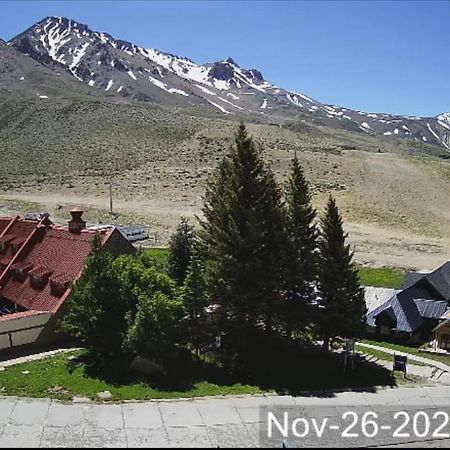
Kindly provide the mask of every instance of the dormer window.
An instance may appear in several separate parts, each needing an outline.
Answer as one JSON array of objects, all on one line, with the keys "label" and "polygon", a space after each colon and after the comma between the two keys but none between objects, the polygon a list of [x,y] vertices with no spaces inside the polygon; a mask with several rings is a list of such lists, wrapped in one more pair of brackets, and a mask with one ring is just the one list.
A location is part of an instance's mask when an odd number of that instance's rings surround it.
[{"label": "dormer window", "polygon": [[12,269],[13,275],[15,280],[18,281],[24,281],[25,277],[23,273],[20,269]]},{"label": "dormer window", "polygon": [[49,279],[52,274],[51,270],[44,267],[37,267],[32,271],[30,273],[30,282],[33,288],[41,290],[44,289]]},{"label": "dormer window", "polygon": [[8,244],[9,246],[11,242],[12,241],[14,240],[14,236],[10,235],[6,235],[2,237],[0,241],[0,254],[5,254],[8,248]]},{"label": "dormer window", "polygon": [[60,297],[68,290],[72,281],[71,277],[65,274],[62,274],[58,276],[53,276],[51,280],[50,281],[51,291],[53,295]]},{"label": "dormer window", "polygon": [[14,264],[11,268],[14,278],[18,281],[24,281],[32,268],[32,264],[28,262],[24,261]]},{"label": "dormer window", "polygon": [[51,285],[51,290],[52,294],[58,297],[61,297],[67,290],[69,286],[69,283],[54,283],[52,284]]},{"label": "dormer window", "polygon": [[43,277],[32,275],[30,277],[30,281],[32,286],[37,289],[42,289],[45,287],[46,283],[46,282]]}]

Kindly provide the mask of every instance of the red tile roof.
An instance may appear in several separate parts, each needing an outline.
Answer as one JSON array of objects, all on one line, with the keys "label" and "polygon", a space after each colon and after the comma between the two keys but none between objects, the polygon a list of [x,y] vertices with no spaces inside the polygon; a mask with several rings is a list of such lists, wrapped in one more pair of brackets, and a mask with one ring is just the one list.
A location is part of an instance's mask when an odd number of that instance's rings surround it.
[{"label": "red tile roof", "polygon": [[6,218],[0,217],[0,237],[2,234],[8,226],[11,223],[13,219],[11,218]]},{"label": "red tile roof", "polygon": [[16,253],[32,234],[35,230],[38,223],[37,221],[16,220],[7,231],[7,232],[0,237],[0,242],[4,244],[8,244],[4,252],[0,254],[0,264],[6,265],[10,263],[14,257]]},{"label": "red tile roof", "polygon": [[[84,230],[79,233],[72,233],[65,227],[55,227],[49,224],[44,225],[40,222],[22,220],[18,219],[7,232],[9,242],[4,253],[0,255],[0,261],[9,266],[0,270],[0,297],[15,303],[28,310],[56,312],[70,291],[70,284],[79,277],[83,269],[87,257],[90,251],[95,232]],[[14,253],[11,245],[14,242],[24,245],[18,253]],[[111,234],[111,230],[101,232],[104,244]]]}]

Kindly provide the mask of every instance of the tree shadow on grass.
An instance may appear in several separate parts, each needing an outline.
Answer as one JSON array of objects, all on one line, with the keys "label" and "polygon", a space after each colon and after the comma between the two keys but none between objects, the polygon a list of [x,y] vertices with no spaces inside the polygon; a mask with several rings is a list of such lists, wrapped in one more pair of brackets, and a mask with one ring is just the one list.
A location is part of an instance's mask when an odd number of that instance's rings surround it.
[{"label": "tree shadow on grass", "polygon": [[78,369],[82,370],[85,377],[101,381],[115,387],[120,387],[140,384],[159,391],[172,392],[186,392],[192,390],[202,377],[201,373],[203,369],[203,365],[192,357],[191,353],[182,349],[170,359],[168,359],[164,373],[148,375],[133,371],[130,367],[132,360],[126,358],[113,360],[107,365],[99,364],[99,359],[94,355],[86,353],[67,362],[67,367],[70,374]]},{"label": "tree shadow on grass", "polygon": [[329,396],[325,391],[332,390],[352,389],[371,392],[375,391],[377,386],[396,386],[396,381],[391,372],[385,368],[359,358],[355,359],[354,368],[349,367],[344,373],[343,355],[333,352],[326,352],[320,347],[309,344],[300,344],[287,338],[268,336],[263,333],[253,333],[242,339],[224,340],[224,346],[220,352],[200,359],[196,358],[188,351],[181,351],[166,363],[166,373],[155,375],[143,375],[129,369],[130,361],[121,361],[108,367],[99,367],[97,361],[88,355],[83,355],[70,362],[69,371],[81,365],[86,376],[104,381],[113,386],[117,387],[135,384],[141,384],[158,391],[167,392],[184,392],[193,391],[198,383],[205,382],[226,388],[239,384],[253,386],[265,391],[274,391],[282,395],[298,395],[313,391],[322,396]]},{"label": "tree shadow on grass", "polygon": [[342,353],[326,352],[320,347],[308,344],[302,345],[289,339],[280,337],[270,337],[257,333],[245,340],[245,344],[235,349],[235,354],[240,354],[239,358],[230,360],[227,354],[218,355],[218,360],[222,359],[221,365],[232,369],[231,371],[221,372],[209,377],[208,381],[218,384],[238,383],[257,386],[263,390],[273,390],[280,394],[294,396],[306,391],[314,391],[335,390],[352,388],[367,391],[374,391],[377,386],[395,386],[396,382],[391,371],[372,363],[367,362],[361,358],[355,358],[354,369],[350,365],[344,373],[344,362]]}]

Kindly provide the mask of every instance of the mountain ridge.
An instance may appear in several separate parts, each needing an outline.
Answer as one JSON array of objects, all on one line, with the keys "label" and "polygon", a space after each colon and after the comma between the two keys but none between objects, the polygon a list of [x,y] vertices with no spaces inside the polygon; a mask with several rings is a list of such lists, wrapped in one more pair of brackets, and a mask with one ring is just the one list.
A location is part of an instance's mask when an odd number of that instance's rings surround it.
[{"label": "mountain ridge", "polygon": [[433,117],[404,116],[384,113],[367,113],[333,105],[324,104],[302,93],[284,89],[266,80],[258,69],[243,69],[232,58],[200,65],[190,59],[152,49],[147,49],[124,40],[116,39],[106,32],[93,31],[86,25],[70,19],[57,16],[49,16],[33,25],[9,41],[8,45],[54,71],[63,70],[77,80],[104,95],[132,101],[142,101],[182,108],[198,108],[227,116],[237,116],[282,124],[288,122],[312,124],[377,136],[381,139],[403,138],[439,146],[450,152],[450,113],[443,113]]}]

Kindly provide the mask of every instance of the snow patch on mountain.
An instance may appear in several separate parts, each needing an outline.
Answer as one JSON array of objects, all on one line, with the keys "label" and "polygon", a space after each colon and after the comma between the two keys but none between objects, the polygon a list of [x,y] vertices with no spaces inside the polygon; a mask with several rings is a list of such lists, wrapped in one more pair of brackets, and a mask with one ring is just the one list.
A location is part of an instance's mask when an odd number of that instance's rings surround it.
[{"label": "snow patch on mountain", "polygon": [[80,47],[75,49],[72,53],[72,58],[73,58],[71,63],[69,66],[69,70],[72,70],[77,67],[82,59],[86,53],[87,49],[90,45],[90,44],[91,43],[87,42]]},{"label": "snow patch on mountain", "polygon": [[216,93],[215,93],[211,91],[205,87],[200,85],[196,85],[196,87],[203,91],[205,93],[209,95],[216,96]]},{"label": "snow patch on mountain", "polygon": [[225,108],[218,104],[209,100],[207,100],[210,104],[214,106],[220,110],[224,113],[226,114],[230,114]]},{"label": "snow patch on mountain", "polygon": [[440,120],[438,120],[439,125],[440,125],[448,130],[450,130],[450,122],[446,123]]},{"label": "snow patch on mountain", "polygon": [[312,103],[317,103],[314,100],[309,97],[305,96],[305,95],[298,92],[292,91],[290,93],[301,98],[306,101]]},{"label": "snow patch on mountain", "polygon": [[185,96],[189,96],[189,94],[182,90],[174,88],[169,88],[168,91],[170,93],[174,93]]},{"label": "snow patch on mountain", "polygon": [[242,110],[243,110],[243,108],[237,105],[236,105],[229,101],[221,97],[219,97],[217,98],[224,102],[232,106],[237,109]]},{"label": "snow patch on mountain", "polygon": [[430,124],[428,123],[427,122],[427,127],[428,129],[432,134],[438,141],[442,141],[441,140],[438,134],[432,129]]},{"label": "snow patch on mountain", "polygon": [[54,60],[65,64],[64,55],[58,56],[59,49],[71,40],[70,34],[70,30],[64,30],[61,34],[57,23],[53,28],[49,29],[51,22],[49,22],[44,28],[44,34],[40,36],[41,41],[47,50],[50,57]]},{"label": "snow patch on mountain", "polygon": [[163,90],[172,94],[174,93],[177,94],[185,96],[189,96],[189,94],[184,91],[174,88],[168,88],[166,84],[150,76],[149,75],[149,80],[156,86]]},{"label": "snow patch on mountain", "polygon": [[437,116],[437,118],[439,121],[448,125],[450,125],[450,112],[446,113],[444,113]]},{"label": "snow patch on mountain", "polygon": [[[152,101],[163,104],[168,97],[159,90],[178,95],[166,103],[182,107],[204,107],[206,101],[226,115],[237,110],[252,114],[265,114],[270,122],[271,117],[310,121],[315,124],[354,132],[363,131],[372,135],[387,136],[395,135],[399,137],[441,145],[449,148],[450,113],[444,113],[435,117],[423,118],[357,111],[333,105],[323,104],[301,93],[284,89],[266,81],[259,70],[242,68],[231,58],[212,63],[198,64],[189,59],[115,39],[107,33],[91,31],[87,26],[62,17],[48,17],[7,43],[17,50],[36,60],[51,71],[57,71],[62,66],[79,81],[105,92],[125,95],[129,100]],[[18,79],[23,74],[19,71],[15,74]],[[299,107],[303,116],[299,119]],[[188,102],[182,97],[189,97]]]},{"label": "snow patch on mountain", "polygon": [[289,94],[286,95],[286,96],[290,102],[297,106],[302,108],[303,106],[299,101],[297,97]]}]

